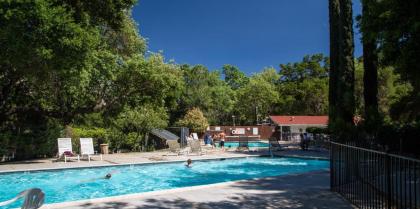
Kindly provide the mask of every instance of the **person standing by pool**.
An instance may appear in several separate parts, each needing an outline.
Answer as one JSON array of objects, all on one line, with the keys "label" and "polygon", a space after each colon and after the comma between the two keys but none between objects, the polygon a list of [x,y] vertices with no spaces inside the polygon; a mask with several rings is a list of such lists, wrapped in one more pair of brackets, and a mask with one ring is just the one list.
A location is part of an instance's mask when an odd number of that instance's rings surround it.
[{"label": "person standing by pool", "polygon": [[299,136],[300,138],[300,146],[302,150],[305,150],[305,144],[303,132],[301,132]]},{"label": "person standing by pool", "polygon": [[207,143],[208,141],[207,145],[209,146],[213,146],[213,138],[211,134],[208,134],[208,139]]},{"label": "person standing by pool", "polygon": [[204,141],[205,145],[210,144],[210,140],[211,136],[207,131],[204,136]]},{"label": "person standing by pool", "polygon": [[216,134],[213,134],[211,140],[211,144],[213,148],[216,148],[216,144],[215,144],[217,136]]},{"label": "person standing by pool", "polygon": [[224,151],[225,151],[224,145],[225,141],[225,136],[226,136],[224,132],[223,130],[223,132],[219,134],[220,142],[220,146],[223,152]]},{"label": "person standing by pool", "polygon": [[304,135],[305,149],[306,150],[308,150],[310,141],[309,135],[305,132]]}]

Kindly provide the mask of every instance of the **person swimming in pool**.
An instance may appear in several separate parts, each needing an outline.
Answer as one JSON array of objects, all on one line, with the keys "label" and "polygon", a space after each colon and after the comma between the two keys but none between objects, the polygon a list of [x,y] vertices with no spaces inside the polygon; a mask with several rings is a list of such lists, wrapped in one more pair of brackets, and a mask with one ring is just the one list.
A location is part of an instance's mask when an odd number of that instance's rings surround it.
[{"label": "person swimming in pool", "polygon": [[104,179],[109,179],[113,176],[111,175],[113,174],[109,173],[105,175]]},{"label": "person swimming in pool", "polygon": [[79,183],[85,183],[92,182],[103,179],[109,180],[110,178],[111,180],[112,174],[119,172],[117,170],[113,170],[115,171],[112,171],[106,174],[105,176],[97,178],[93,178],[88,180],[82,181]]},{"label": "person swimming in pool", "polygon": [[185,166],[189,168],[193,167],[192,166],[192,160],[190,159],[188,159],[186,165]]}]

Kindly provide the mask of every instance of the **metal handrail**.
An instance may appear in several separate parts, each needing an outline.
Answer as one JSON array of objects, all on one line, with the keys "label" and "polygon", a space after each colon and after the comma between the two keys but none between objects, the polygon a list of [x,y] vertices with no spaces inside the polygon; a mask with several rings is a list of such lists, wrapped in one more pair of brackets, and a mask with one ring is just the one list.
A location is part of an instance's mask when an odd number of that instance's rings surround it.
[{"label": "metal handrail", "polygon": [[351,148],[365,151],[369,152],[373,152],[379,154],[388,155],[397,158],[399,158],[416,162],[420,163],[420,160],[418,159],[413,158],[405,156],[398,155],[384,152],[375,150],[373,150],[365,148],[358,147],[350,145],[338,143],[336,142],[331,142],[329,143],[334,144],[342,146]]}]

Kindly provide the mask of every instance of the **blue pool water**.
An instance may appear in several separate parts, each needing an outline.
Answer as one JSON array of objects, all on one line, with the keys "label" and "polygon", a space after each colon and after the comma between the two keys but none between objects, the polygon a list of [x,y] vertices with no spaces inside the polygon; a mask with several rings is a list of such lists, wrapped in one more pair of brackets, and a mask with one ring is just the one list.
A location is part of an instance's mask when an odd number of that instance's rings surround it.
[{"label": "blue pool water", "polygon": [[[194,161],[191,168],[185,167],[183,162],[140,165],[103,167],[99,168],[67,169],[62,170],[50,171],[19,172],[6,174],[0,174],[0,202],[12,198],[21,191],[33,187],[37,187],[42,189],[46,195],[45,203],[53,203],[120,195],[175,188],[209,184],[214,183],[281,175],[305,172],[329,168],[329,162],[321,160],[312,160],[293,158],[248,157],[250,158],[242,158],[221,160],[199,161]],[[94,179],[105,175],[109,172],[115,172],[110,180],[103,179]],[[20,206],[17,202],[13,207]]]},{"label": "blue pool water", "polygon": [[[253,148],[268,148],[268,143],[260,142],[248,142],[248,147]],[[237,148],[239,146],[239,142],[225,142],[225,148]],[[220,143],[216,143],[218,148],[219,146],[220,148]]]}]

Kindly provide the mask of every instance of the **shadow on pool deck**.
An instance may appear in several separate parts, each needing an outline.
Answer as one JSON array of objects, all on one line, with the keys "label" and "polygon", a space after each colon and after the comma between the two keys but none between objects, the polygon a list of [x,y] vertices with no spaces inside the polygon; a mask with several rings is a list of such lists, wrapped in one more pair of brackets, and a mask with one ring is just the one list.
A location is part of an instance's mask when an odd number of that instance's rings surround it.
[{"label": "shadow on pool deck", "polygon": [[242,181],[227,185],[218,185],[211,188],[177,192],[178,193],[162,194],[139,198],[128,199],[120,201],[97,203],[94,204],[90,203],[70,208],[107,209],[115,208],[120,209],[126,208],[133,209],[141,209],[145,208],[158,209],[170,208],[172,209],[191,208],[214,209],[247,208],[251,209],[262,208],[295,208],[322,209],[331,208],[342,209],[353,208],[349,203],[334,193],[330,192],[328,188],[329,180],[327,171],[316,172],[301,174],[271,177],[257,180],[252,180]]}]

